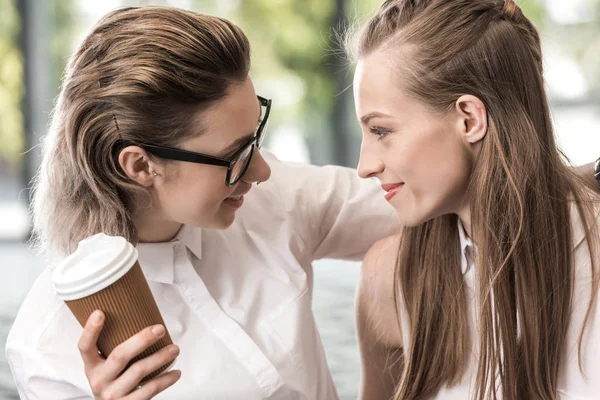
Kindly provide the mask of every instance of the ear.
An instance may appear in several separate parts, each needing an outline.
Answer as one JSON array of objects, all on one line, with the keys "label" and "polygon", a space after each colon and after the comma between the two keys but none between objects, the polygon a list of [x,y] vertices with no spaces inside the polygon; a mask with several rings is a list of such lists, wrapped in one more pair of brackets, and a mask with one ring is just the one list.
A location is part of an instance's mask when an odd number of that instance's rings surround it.
[{"label": "ear", "polygon": [[145,150],[138,146],[129,146],[121,150],[118,157],[118,161],[125,174],[132,180],[145,187],[153,186],[155,177],[162,175],[158,172],[156,165],[150,162],[149,158]]},{"label": "ear", "polygon": [[459,130],[463,139],[470,144],[476,144],[484,138],[488,130],[487,113],[485,106],[480,99],[472,95],[463,95],[455,102],[455,109],[459,117]]}]

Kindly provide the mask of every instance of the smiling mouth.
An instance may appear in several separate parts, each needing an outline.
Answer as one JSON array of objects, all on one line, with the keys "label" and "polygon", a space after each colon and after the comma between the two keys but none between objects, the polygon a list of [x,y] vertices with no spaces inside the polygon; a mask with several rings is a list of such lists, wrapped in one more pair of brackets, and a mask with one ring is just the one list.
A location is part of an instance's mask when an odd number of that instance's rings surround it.
[{"label": "smiling mouth", "polygon": [[[249,187],[244,187],[240,194],[230,196],[224,199],[223,203],[228,206],[234,209],[238,209],[239,208],[243,205],[244,201],[244,196],[249,192],[251,188]],[[243,188],[239,187],[238,190]]]},{"label": "smiling mouth", "polygon": [[237,201],[243,199],[243,198],[251,189],[251,185],[246,185],[248,186],[241,186],[236,189],[238,189],[238,193],[237,195],[233,195],[233,194],[225,199],[226,200],[232,200]]},{"label": "smiling mouth", "polygon": [[240,195],[238,196],[232,196],[227,198],[222,202],[226,205],[234,209],[238,209],[239,208],[243,205],[244,199],[244,195]]},{"label": "smiling mouth", "polygon": [[382,188],[386,191],[385,198],[388,202],[403,188],[404,184],[404,182],[400,183],[392,184],[386,184],[382,185]]}]

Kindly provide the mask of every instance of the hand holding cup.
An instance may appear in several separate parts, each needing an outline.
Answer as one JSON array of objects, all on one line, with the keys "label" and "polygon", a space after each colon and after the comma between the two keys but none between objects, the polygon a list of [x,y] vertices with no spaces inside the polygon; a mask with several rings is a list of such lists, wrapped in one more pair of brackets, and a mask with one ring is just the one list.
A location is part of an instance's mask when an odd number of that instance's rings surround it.
[{"label": "hand holding cup", "polygon": [[130,361],[161,339],[167,332],[161,324],[146,328],[116,347],[106,359],[100,354],[96,344],[103,327],[105,319],[103,312],[95,311],[90,317],[85,325],[78,345],[85,367],[85,372],[96,400],[120,399],[133,400],[142,400],[149,399],[168,388],[180,379],[181,372],[177,370],[169,371],[151,379],[140,385],[141,380],[152,372],[164,365],[173,362],[179,353],[179,348],[172,344],[167,346],[147,357],[133,363],[126,371],[122,372]]},{"label": "hand holding cup", "polygon": [[173,371],[163,375],[173,364],[179,350],[173,343],[139,264],[137,249],[123,238],[97,234],[81,241],[75,251],[55,268],[52,277],[57,296],[65,302],[84,329],[78,346],[85,364],[86,374],[95,396],[100,399],[122,397],[141,384],[141,389],[135,391],[137,397],[124,397],[137,399],[147,398],[143,393],[154,395],[156,390],[163,390],[177,380],[179,372]]}]

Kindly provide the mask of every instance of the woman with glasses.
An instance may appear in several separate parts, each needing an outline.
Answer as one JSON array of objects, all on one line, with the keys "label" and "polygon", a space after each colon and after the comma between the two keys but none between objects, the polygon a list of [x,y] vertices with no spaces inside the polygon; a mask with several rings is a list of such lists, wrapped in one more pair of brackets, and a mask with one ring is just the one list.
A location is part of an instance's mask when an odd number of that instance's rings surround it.
[{"label": "woman with glasses", "polygon": [[[34,227],[38,244],[57,260],[74,251],[79,240],[99,232],[122,236],[137,245],[140,263],[174,344],[124,370],[130,360],[165,334],[162,326],[149,327],[114,350],[106,360],[97,351],[96,340],[105,319],[92,317],[84,331],[64,303],[54,294],[49,267],[37,280],[23,304],[7,340],[6,353],[21,399],[147,399],[159,393],[163,399],[333,399],[337,397],[311,309],[312,287],[312,261],[321,258],[360,259],[374,241],[393,232],[393,210],[386,205],[375,182],[360,182],[354,170],[282,163],[260,150],[271,109],[271,101],[256,95],[249,76],[250,48],[246,36],[234,24],[222,19],[170,8],[134,8],[115,11],[101,19],[70,59],[48,136],[44,141],[43,163],[35,184]],[[175,369],[138,387],[141,377],[176,358]]]}]

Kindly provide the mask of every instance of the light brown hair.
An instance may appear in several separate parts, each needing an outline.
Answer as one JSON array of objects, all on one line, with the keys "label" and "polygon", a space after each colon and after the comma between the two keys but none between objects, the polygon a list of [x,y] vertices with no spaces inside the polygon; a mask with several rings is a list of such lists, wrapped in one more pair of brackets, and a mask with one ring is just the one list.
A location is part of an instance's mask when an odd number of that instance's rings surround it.
[{"label": "light brown hair", "polygon": [[120,150],[126,145],[148,143],[172,147],[189,136],[203,132],[193,116],[226,96],[230,87],[246,80],[250,66],[250,46],[246,36],[238,27],[225,19],[167,7],[121,8],[108,14],[99,21],[72,56],[67,65],[61,91],[53,113],[51,127],[44,141],[42,165],[34,183],[33,213],[35,238],[42,248],[51,253],[70,253],[81,239],[98,232],[123,236],[134,244],[138,239],[132,216],[141,199],[149,199],[146,190],[127,177],[120,167],[117,158]]},{"label": "light brown hair", "polygon": [[[570,317],[574,275],[570,207],[574,202],[583,220],[595,224],[592,206],[597,200],[566,164],[556,145],[543,81],[540,39],[537,30],[512,0],[387,0],[360,32],[354,53],[357,59],[378,51],[384,51],[397,60],[399,83],[409,95],[425,104],[435,113],[443,115],[453,109],[457,99],[464,94],[475,95],[486,105],[489,128],[472,172],[469,188],[473,238],[477,246],[479,361],[474,394],[479,399],[498,398],[500,385],[503,399],[556,399],[558,374],[564,354]],[[418,227],[403,229],[396,268],[396,294],[402,294],[408,317],[409,347],[403,355],[403,371],[394,399],[420,399],[433,395],[444,385],[452,386],[462,379],[469,352],[469,344],[465,289],[461,269],[456,215],[447,215],[430,220]],[[591,252],[597,252],[597,230],[584,224]],[[593,295],[598,291],[597,267],[592,263]],[[592,297],[586,318],[587,322],[593,303]]]}]

